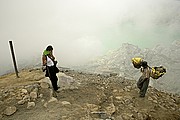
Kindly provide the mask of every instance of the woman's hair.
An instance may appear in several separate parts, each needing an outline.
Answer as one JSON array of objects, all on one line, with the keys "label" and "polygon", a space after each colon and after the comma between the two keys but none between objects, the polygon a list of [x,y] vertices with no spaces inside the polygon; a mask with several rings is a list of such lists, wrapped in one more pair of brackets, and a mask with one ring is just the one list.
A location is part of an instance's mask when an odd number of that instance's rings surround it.
[{"label": "woman's hair", "polygon": [[53,49],[54,48],[50,45],[45,49],[48,51],[52,51]]},{"label": "woman's hair", "polygon": [[147,66],[148,68],[147,62],[145,61],[142,62],[142,67],[146,68]]}]

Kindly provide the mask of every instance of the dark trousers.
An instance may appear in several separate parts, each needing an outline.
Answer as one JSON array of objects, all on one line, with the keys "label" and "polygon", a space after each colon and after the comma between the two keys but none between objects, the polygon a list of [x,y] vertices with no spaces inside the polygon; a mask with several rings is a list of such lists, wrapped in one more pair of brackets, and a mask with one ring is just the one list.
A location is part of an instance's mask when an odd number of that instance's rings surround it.
[{"label": "dark trousers", "polygon": [[46,73],[46,77],[49,77],[51,81],[53,88],[55,91],[59,89],[58,88],[57,83],[58,79],[56,75],[55,68],[55,66],[50,66],[52,67],[47,66],[46,70],[47,68]]},{"label": "dark trousers", "polygon": [[140,92],[140,96],[144,97],[148,88],[149,83],[149,79],[145,79],[141,76],[138,81],[137,84],[137,86],[140,90],[139,94]]}]

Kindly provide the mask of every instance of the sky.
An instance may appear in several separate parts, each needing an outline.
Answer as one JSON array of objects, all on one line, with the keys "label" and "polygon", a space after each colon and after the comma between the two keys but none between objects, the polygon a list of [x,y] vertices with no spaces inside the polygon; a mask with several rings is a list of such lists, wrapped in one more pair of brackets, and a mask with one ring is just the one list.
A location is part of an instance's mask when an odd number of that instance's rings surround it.
[{"label": "sky", "polygon": [[36,61],[41,62],[41,56],[43,51],[48,45],[52,45],[54,48],[54,54],[59,63],[60,66],[71,66],[80,65],[95,57],[105,54],[107,51],[120,48],[122,43],[129,43],[137,46],[141,48],[152,48],[158,44],[162,44],[166,45],[170,44],[175,40],[180,40],[180,0],[0,0],[0,55],[1,53],[0,62],[0,73],[8,70],[12,68],[12,61],[8,41],[13,41],[17,61],[19,66],[21,64],[27,65]]}]

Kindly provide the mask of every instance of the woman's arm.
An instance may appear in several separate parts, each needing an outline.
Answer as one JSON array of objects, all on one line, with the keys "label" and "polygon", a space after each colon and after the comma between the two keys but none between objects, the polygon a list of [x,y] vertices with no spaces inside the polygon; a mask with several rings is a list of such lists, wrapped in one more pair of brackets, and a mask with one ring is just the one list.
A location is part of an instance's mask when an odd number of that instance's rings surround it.
[{"label": "woman's arm", "polygon": [[54,62],[55,58],[53,54],[53,51],[50,51],[50,54],[48,55]]},{"label": "woman's arm", "polygon": [[42,59],[43,66],[46,66],[47,62],[45,54],[44,56],[43,54]]}]

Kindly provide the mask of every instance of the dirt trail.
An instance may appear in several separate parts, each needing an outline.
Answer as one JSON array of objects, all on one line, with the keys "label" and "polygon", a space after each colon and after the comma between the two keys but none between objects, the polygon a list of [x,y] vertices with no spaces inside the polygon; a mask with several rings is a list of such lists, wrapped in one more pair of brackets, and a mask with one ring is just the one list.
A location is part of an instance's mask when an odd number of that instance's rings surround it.
[{"label": "dirt trail", "polygon": [[[48,79],[44,77],[44,73],[39,69],[34,69],[30,70],[24,70],[19,73],[20,78],[16,78],[14,74],[5,75],[0,77],[0,119],[3,120],[176,120],[180,119],[180,97],[177,95],[170,94],[159,91],[153,88],[149,87],[146,98],[138,98],[138,90],[136,87],[135,81],[131,80],[126,80],[123,78],[116,76],[112,76],[91,74],[81,73],[74,71],[67,71],[63,73],[58,73],[60,89],[57,97],[53,97],[51,86],[50,87],[46,87],[50,83]],[[12,109],[8,111],[12,115],[7,115],[6,111],[9,106],[13,106],[17,109],[11,113]],[[47,84],[41,84],[43,83],[49,83]]]}]

